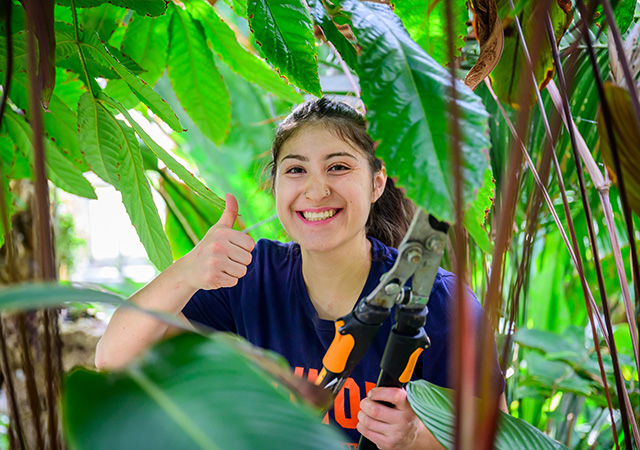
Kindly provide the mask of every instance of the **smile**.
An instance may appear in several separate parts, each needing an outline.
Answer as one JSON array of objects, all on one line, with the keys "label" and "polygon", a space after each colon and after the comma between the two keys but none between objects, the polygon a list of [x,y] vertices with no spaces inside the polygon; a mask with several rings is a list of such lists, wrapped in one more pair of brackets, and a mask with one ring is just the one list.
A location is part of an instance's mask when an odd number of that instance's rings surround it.
[{"label": "smile", "polygon": [[317,222],[329,219],[335,216],[341,209],[328,209],[323,211],[318,212],[310,211],[300,211],[299,214],[307,221],[313,222]]}]

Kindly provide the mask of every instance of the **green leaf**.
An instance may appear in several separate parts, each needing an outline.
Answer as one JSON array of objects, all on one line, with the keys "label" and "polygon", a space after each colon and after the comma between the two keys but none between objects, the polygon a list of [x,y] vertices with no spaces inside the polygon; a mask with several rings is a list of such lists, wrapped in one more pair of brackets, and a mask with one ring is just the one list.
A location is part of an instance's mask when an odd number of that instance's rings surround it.
[{"label": "green leaf", "polygon": [[[341,449],[340,437],[335,430],[322,424],[316,414],[304,406],[291,401],[290,392],[283,387],[274,387],[275,379],[258,367],[238,346],[237,338],[217,332],[210,338],[190,334],[182,335],[157,345],[137,364],[115,373],[95,372],[84,369],[75,370],[66,378],[63,399],[63,422],[72,448],[91,448],[95,450],[119,448],[150,448],[247,449],[265,448],[265,442],[274,448]],[[105,427],[119,432],[103,434]]]},{"label": "green leaf", "polygon": [[0,311],[25,311],[35,309],[44,308],[61,307],[70,302],[87,303],[99,303],[119,306],[125,303],[124,299],[114,294],[98,290],[77,288],[69,286],[60,285],[56,283],[29,283],[25,284],[15,285],[0,288]]},{"label": "green leaf", "polygon": [[[446,2],[441,0],[403,0],[394,3],[394,11],[401,20],[412,39],[440,64],[445,65],[450,62],[447,31]],[[468,12],[465,1],[461,0],[450,1],[452,11],[454,34],[454,58],[460,57],[460,49],[464,46],[467,33]]]},{"label": "green leaf", "polygon": [[491,171],[488,167],[484,172],[483,186],[479,189],[475,199],[464,214],[463,220],[463,224],[465,228],[473,238],[482,251],[487,254],[493,254],[493,245],[484,227],[484,224],[493,204],[493,200],[495,185]]},{"label": "green leaf", "polygon": [[190,0],[186,4],[187,10],[192,17],[200,22],[211,45],[213,50],[223,62],[229,66],[237,74],[271,92],[283,99],[293,103],[303,102],[302,96],[298,93],[271,69],[264,60],[251,53],[239,44],[233,31],[222,19],[210,5],[206,2]]},{"label": "green leaf", "polygon": [[187,254],[202,239],[213,223],[217,223],[223,211],[195,194],[186,186],[173,180],[165,175],[161,180],[160,191],[167,205],[167,219],[165,225],[165,230],[170,241],[174,256],[176,260]]},{"label": "green leaf", "polygon": [[[26,36],[26,32],[20,31],[12,34],[13,58],[13,71],[19,71],[26,72],[28,65],[28,57]],[[7,42],[5,36],[0,36],[0,72],[4,73],[7,65]],[[4,76],[1,82],[4,83]]]},{"label": "green leaf", "polygon": [[317,59],[312,19],[306,5],[301,0],[248,0],[249,23],[252,31],[265,56],[284,78],[304,90],[318,97],[322,95],[318,74]]},{"label": "green leaf", "polygon": [[188,13],[176,6],[172,6],[174,12],[171,19],[170,31],[172,36],[169,49],[168,74],[175,93],[183,107],[205,136],[218,144],[225,140],[231,126],[231,106],[228,90],[214,62],[212,52],[208,49],[202,29],[191,18]]},{"label": "green leaf", "polygon": [[105,3],[97,7],[83,9],[81,15],[82,30],[92,30],[97,32],[103,42],[107,42],[115,30],[122,21],[127,13],[125,9],[116,7],[109,3]]},{"label": "green leaf", "polygon": [[113,99],[101,94],[99,98],[117,109],[132,126],[143,141],[149,148],[165,165],[191,188],[214,207],[221,211],[224,210],[224,201],[216,195],[153,140],[135,120],[131,116],[124,106]]},{"label": "green leaf", "polygon": [[[158,16],[164,14],[168,3],[166,0],[109,0],[108,2],[114,6],[130,9],[141,15]],[[100,6],[104,4],[104,0],[76,0],[74,3],[76,8],[88,8]],[[70,0],[56,0],[56,3],[65,6],[71,6]]]},{"label": "green leaf", "polygon": [[[625,33],[633,22],[635,10],[636,10],[637,0],[619,0],[617,1],[612,1],[616,23],[621,34]],[[603,11],[601,3],[597,5],[594,22],[603,27],[606,26],[606,16]]]},{"label": "green leaf", "polygon": [[145,82],[153,86],[163,73],[167,63],[169,39],[170,9],[165,15],[155,18],[151,18],[134,15],[128,24],[123,39],[121,49],[123,53],[129,56],[147,71],[139,75]]},{"label": "green leaf", "polygon": [[[47,140],[45,140],[45,160],[48,178],[58,187],[72,194],[87,198],[93,199],[97,198],[93,188],[87,179],[83,177],[82,172],[77,168],[65,156],[61,154],[59,149]],[[31,128],[24,118],[16,114],[9,110],[6,110],[5,115],[8,133],[11,137],[24,156],[30,163],[33,167],[34,144],[32,131]]]},{"label": "green leaf", "polygon": [[307,0],[314,22],[322,29],[326,39],[331,42],[349,67],[355,70],[358,66],[357,57],[357,52],[353,44],[342,34],[328,14],[321,0]]},{"label": "green leaf", "polygon": [[[501,59],[491,74],[492,84],[494,91],[500,100],[516,108],[521,108],[523,76],[530,77],[530,71],[525,59],[524,54],[510,4],[508,0],[497,0],[498,10],[504,29],[504,45]],[[539,56],[534,65],[534,71],[538,89],[542,89],[553,77],[554,70],[552,53],[545,30],[541,44]],[[539,2],[525,2],[522,11],[518,14],[529,52],[533,47],[533,42],[540,41],[540,30],[536,28],[537,9],[543,5]],[[555,1],[551,3],[549,12],[557,42],[558,43],[571,23],[573,15],[571,10],[566,14]],[[535,92],[531,91],[526,107],[534,104],[536,100]]]},{"label": "green leaf", "polygon": [[[10,175],[12,171],[12,164],[14,157],[15,148],[12,141],[7,134],[4,125],[0,133],[0,199],[4,199],[0,203],[0,248],[4,243],[6,234],[11,231],[11,217],[13,213],[12,195],[9,187]],[[6,230],[4,225],[5,220],[8,226]]]},{"label": "green leaf", "polygon": [[51,98],[48,110],[44,115],[44,123],[46,136],[50,138],[55,144],[58,149],[77,167],[83,171],[89,170],[83,154],[80,149],[78,140],[77,121],[77,117],[74,111],[62,101],[56,94],[55,89]]},{"label": "green leaf", "polygon": [[[363,99],[368,108],[369,132],[374,139],[381,141],[375,153],[385,161],[389,174],[398,177],[398,183],[406,188],[407,195],[440,220],[452,223],[455,217],[450,124],[452,120],[449,110],[451,79],[449,72],[430,57],[409,37],[399,20],[387,5],[348,0],[341,7],[350,18],[361,49],[358,71]],[[462,162],[464,211],[477,198],[479,189],[485,184],[484,178],[488,167],[488,114],[479,97],[460,81],[456,80]],[[474,217],[475,221],[482,223],[482,218]]]},{"label": "green leaf", "polygon": [[562,351],[569,351],[580,355],[585,350],[584,346],[572,340],[567,339],[561,334],[538,329],[533,329],[521,328],[513,335],[513,341],[525,347],[539,350],[546,353]]},{"label": "green leaf", "polygon": [[[84,173],[88,168],[78,144],[77,119],[75,113],[61,97],[69,100],[76,104],[78,96],[69,90],[79,90],[81,83],[77,80],[70,79],[64,71],[59,69],[56,77],[57,81],[48,107],[43,116],[45,134],[70,161]],[[13,102],[21,109],[28,109],[27,93],[29,88],[27,78],[24,73],[18,72],[13,75],[10,96]]]},{"label": "green leaf", "polygon": [[32,173],[28,158],[18,147],[8,134],[6,126],[6,121],[3,121],[1,130],[0,131],[0,156],[2,156],[3,168],[6,171],[5,174],[9,179],[17,179],[30,178]]},{"label": "green leaf", "polygon": [[82,45],[101,57],[105,63],[110,65],[110,68],[120,75],[123,80],[127,83],[135,95],[167,124],[175,131],[183,131],[179,121],[169,106],[151,87],[121,64],[100,41],[98,36],[94,33],[86,33],[82,40]]},{"label": "green leaf", "polygon": [[122,200],[141,241],[144,246],[151,261],[161,271],[172,263],[170,247],[151,193],[148,181],[144,175],[142,158],[133,129],[120,120],[115,119],[102,103],[95,100],[88,92],[80,98],[78,109],[78,124],[81,140],[87,161],[95,173],[122,193]]},{"label": "green leaf", "polygon": [[[454,449],[453,430],[454,421],[452,395],[453,391],[434,385],[423,380],[408,383],[407,390],[408,400],[413,410],[441,444],[448,449]],[[528,423],[499,411],[499,426],[494,447],[498,450],[529,449],[544,450],[567,449],[567,447],[552,439]]]}]

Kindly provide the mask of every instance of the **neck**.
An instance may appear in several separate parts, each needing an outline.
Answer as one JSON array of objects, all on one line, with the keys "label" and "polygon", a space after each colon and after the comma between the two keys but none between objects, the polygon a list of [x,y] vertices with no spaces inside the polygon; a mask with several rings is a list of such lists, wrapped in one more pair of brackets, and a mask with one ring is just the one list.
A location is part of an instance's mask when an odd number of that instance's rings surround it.
[{"label": "neck", "polygon": [[350,244],[327,252],[312,252],[301,249],[302,259],[302,272],[309,296],[318,314],[319,318],[329,320],[334,320],[350,312],[354,306],[366,282],[371,265],[371,244],[363,233],[362,239],[353,239]]}]

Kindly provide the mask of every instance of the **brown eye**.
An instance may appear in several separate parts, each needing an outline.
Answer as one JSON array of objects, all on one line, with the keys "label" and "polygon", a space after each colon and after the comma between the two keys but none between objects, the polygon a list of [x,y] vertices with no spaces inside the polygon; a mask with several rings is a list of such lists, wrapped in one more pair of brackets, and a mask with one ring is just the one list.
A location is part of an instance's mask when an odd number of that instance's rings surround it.
[{"label": "brown eye", "polygon": [[329,170],[330,171],[344,171],[349,170],[349,167],[346,166],[341,164],[337,164],[335,165],[330,167]]},{"label": "brown eye", "polygon": [[302,168],[293,166],[295,167],[288,168],[285,173],[292,174],[299,174],[304,173],[304,170]]}]

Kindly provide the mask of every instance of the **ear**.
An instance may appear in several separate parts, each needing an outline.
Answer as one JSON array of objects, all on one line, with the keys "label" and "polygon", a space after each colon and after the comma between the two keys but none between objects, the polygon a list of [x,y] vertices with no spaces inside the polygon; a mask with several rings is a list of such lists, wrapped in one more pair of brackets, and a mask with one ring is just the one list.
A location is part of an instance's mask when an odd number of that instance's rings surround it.
[{"label": "ear", "polygon": [[386,168],[382,166],[381,170],[374,174],[373,183],[372,198],[371,203],[375,203],[382,195],[384,191],[386,184],[387,179]]}]

